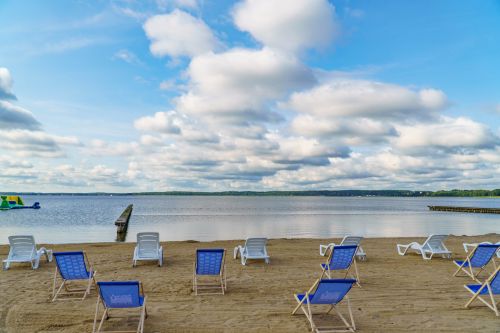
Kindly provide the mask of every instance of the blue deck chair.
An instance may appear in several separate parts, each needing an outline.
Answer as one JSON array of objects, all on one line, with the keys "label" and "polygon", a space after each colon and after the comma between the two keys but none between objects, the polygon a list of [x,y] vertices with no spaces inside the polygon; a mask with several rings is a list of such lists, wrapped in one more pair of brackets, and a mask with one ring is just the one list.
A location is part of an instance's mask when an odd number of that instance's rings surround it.
[{"label": "blue deck chair", "polygon": [[[295,299],[297,300],[298,304],[291,314],[293,315],[301,308],[309,321],[313,332],[355,332],[356,329],[349,300],[347,293],[349,292],[356,280],[352,279],[318,279],[313,285],[305,294],[295,294]],[[343,322],[345,326],[339,327],[320,327],[316,325],[313,319],[313,314],[311,309],[311,305],[329,305],[330,307],[326,314],[333,310]],[[346,299],[348,311],[350,319],[350,324],[337,308],[337,305],[344,299]]]},{"label": "blue deck chair", "polygon": [[328,278],[332,278],[332,271],[345,271],[345,274],[343,278],[346,278],[352,266],[354,266],[355,273],[353,277],[356,281],[356,285],[360,286],[360,282],[358,270],[356,262],[355,255],[358,249],[358,245],[339,245],[333,247],[331,252],[326,263],[320,265],[323,270],[320,278],[324,277],[325,273]]},{"label": "blue deck chair", "polygon": [[[91,265],[89,264],[88,259],[83,251],[77,251],[75,252],[57,252],[53,253],[56,263],[56,267],[54,275],[52,298],[52,302],[57,299],[64,300],[84,299],[90,292],[92,287],[96,287],[95,280],[95,275],[96,273]],[[67,298],[69,297],[59,298],[60,295],[84,294],[81,298]],[[86,287],[70,287],[74,284],[86,284]],[[57,286],[58,275],[62,280],[61,284]]]},{"label": "blue deck chair", "polygon": [[[96,307],[93,329],[93,333],[100,332],[143,332],[144,328],[144,322],[147,317],[146,302],[146,297],[144,294],[142,284],[138,281],[116,281],[112,282],[97,282],[99,292]],[[116,309],[137,309],[140,311],[138,328],[136,330],[128,331],[102,331],[103,322],[110,317],[110,312]],[[103,305],[104,311],[96,331],[97,320],[101,303]]]},{"label": "blue deck chair", "polygon": [[[500,295],[500,267],[498,267],[492,275],[482,284],[478,284],[464,285],[467,290],[473,294],[473,296],[467,303],[465,306],[467,309],[476,298],[493,310],[496,316],[500,316],[500,314],[494,295]],[[490,295],[491,304],[481,297],[482,296]]]},{"label": "blue deck chair", "polygon": [[[226,289],[225,262],[225,249],[196,249],[196,260],[194,265],[193,284],[193,290],[197,296],[201,290],[205,294],[224,294]],[[209,291],[221,289],[220,291],[214,292]],[[213,278],[209,282],[207,278]],[[212,281],[214,277],[216,280]],[[199,282],[203,279],[202,283]]]},{"label": "blue deck chair", "polygon": [[487,265],[491,262],[496,270],[496,265],[494,257],[496,253],[500,248],[500,244],[478,244],[475,248],[467,257],[464,261],[457,260],[453,261],[458,268],[454,275],[456,276],[462,271],[469,276],[475,281],[480,282],[477,277],[484,270]]}]

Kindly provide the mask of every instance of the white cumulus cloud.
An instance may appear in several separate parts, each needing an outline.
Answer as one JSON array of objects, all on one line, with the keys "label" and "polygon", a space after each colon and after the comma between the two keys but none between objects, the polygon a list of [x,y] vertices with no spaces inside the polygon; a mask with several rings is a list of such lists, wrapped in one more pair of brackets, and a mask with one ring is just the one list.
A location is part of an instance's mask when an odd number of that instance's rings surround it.
[{"label": "white cumulus cloud", "polygon": [[210,53],[193,58],[187,71],[190,80],[188,92],[177,99],[177,109],[185,114],[209,117],[213,121],[220,121],[240,124],[255,121],[275,121],[279,119],[279,115],[271,112],[263,105],[267,102],[285,97],[288,92],[310,86],[315,82],[312,71],[301,63],[295,57],[267,48],[260,50],[234,49],[218,54]]},{"label": "white cumulus cloud", "polygon": [[489,128],[485,125],[464,117],[453,118],[447,117],[442,117],[439,122],[430,124],[418,124],[410,126],[398,126],[397,129],[400,134],[399,138],[395,138],[395,145],[400,148],[404,149],[423,148],[439,148],[443,149],[466,148],[493,148],[500,143],[500,138],[494,135]]},{"label": "white cumulus cloud", "polygon": [[315,87],[310,90],[293,94],[286,106],[297,112],[312,114],[325,117],[352,116],[369,116],[393,118],[424,118],[430,116],[433,112],[444,108],[447,104],[446,96],[442,91],[433,89],[412,90],[401,86],[379,82],[362,80],[337,80]]},{"label": "white cumulus cloud", "polygon": [[146,21],[143,27],[147,36],[151,41],[150,50],[153,55],[158,56],[169,56],[173,57],[184,56],[192,57],[201,54],[214,50],[219,47],[219,42],[210,29],[203,20],[193,17],[189,13],[176,9],[168,14],[153,16]]},{"label": "white cumulus cloud", "polygon": [[134,123],[135,128],[142,131],[154,131],[164,133],[177,134],[181,133],[182,120],[175,111],[171,111],[167,112],[157,112],[152,116],[147,116],[137,119]]},{"label": "white cumulus cloud", "polygon": [[0,68],[0,100],[3,99],[16,99],[15,95],[12,93],[11,88],[12,90],[13,81],[10,72],[7,68],[1,67]]},{"label": "white cumulus cloud", "polygon": [[322,47],[331,42],[338,29],[335,19],[335,8],[326,0],[246,0],[237,4],[232,12],[235,23],[240,30],[249,32],[254,38],[265,45],[289,51],[294,51],[311,47]]}]

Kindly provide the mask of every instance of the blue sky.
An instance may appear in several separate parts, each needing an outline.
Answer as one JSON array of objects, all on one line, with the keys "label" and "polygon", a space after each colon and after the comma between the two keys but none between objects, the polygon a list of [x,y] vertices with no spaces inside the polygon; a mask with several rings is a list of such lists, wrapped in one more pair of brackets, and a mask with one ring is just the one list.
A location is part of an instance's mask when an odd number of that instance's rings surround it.
[{"label": "blue sky", "polygon": [[313,0],[276,1],[266,0],[222,1],[172,0],[142,1],[125,0],[121,1],[0,1],[0,182],[4,191],[114,191],[351,189],[404,189],[495,188],[500,184],[500,65],[500,4],[495,1],[470,2],[464,1],[337,1]]}]

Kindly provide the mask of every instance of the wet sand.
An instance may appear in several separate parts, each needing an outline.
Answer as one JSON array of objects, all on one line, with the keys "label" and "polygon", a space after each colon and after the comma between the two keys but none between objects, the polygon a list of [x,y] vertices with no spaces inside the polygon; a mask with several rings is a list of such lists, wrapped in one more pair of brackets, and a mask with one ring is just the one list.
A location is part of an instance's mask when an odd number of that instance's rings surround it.
[{"label": "wet sand", "polygon": [[[296,303],[292,294],[305,292],[321,274],[320,264],[327,259],[318,255],[319,244],[326,244],[332,240],[306,239],[277,239],[269,241],[268,248],[272,263],[267,265],[262,261],[251,261],[245,266],[232,258],[233,248],[245,241],[187,242],[162,242],[164,250],[164,267],[159,267],[151,261],[142,263],[132,269],[133,244],[101,243],[95,244],[43,245],[56,251],[85,250],[97,273],[96,280],[141,280],[144,286],[149,316],[145,323],[145,332],[309,332],[311,327],[303,314],[290,316]],[[362,245],[368,257],[367,262],[358,262],[362,288],[354,287],[349,293],[358,332],[500,332],[500,318],[480,302],[475,302],[472,310],[463,307],[471,295],[462,286],[473,282],[469,277],[452,277],[455,270],[452,260],[439,258],[425,261],[418,255],[398,256],[395,243],[408,243],[414,240],[424,241],[424,238],[374,238],[363,240]],[[50,302],[54,264],[43,261],[35,272],[26,265],[15,265],[7,271],[0,272],[0,332],[91,332],[96,300],[95,290],[85,301]],[[195,248],[223,247],[227,249],[226,267],[228,288],[226,295],[195,296],[191,289]],[[500,234],[473,237],[449,237],[446,243],[456,258],[465,258],[462,242],[499,241]],[[110,319],[105,324],[104,329],[136,329],[133,317],[126,319]],[[5,259],[9,247],[4,245],[0,247],[0,258]],[[338,320],[333,316],[323,317],[319,320]]]}]

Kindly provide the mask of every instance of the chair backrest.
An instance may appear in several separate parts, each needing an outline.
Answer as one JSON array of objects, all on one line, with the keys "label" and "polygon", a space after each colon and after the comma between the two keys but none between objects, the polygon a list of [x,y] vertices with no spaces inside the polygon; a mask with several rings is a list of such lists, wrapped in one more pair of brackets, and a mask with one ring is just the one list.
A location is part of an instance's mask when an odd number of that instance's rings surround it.
[{"label": "chair backrest", "polygon": [[29,259],[33,258],[36,252],[36,247],[34,237],[31,235],[18,235],[14,236],[9,236],[8,238],[10,246],[10,256],[18,258],[18,259],[23,258]]},{"label": "chair backrest", "polygon": [[355,279],[322,279],[317,286],[315,291],[310,300],[310,304],[337,304],[342,300],[352,287],[353,284],[356,283]]},{"label": "chair backrest", "polygon": [[349,236],[345,236],[341,242],[340,245],[354,245],[358,246],[363,238],[364,237],[356,236],[351,236],[347,235]]},{"label": "chair backrest", "polygon": [[430,235],[424,243],[423,246],[424,249],[428,249],[434,251],[445,251],[446,249],[443,242],[449,236],[447,235]]},{"label": "chair backrest", "polygon": [[99,293],[102,300],[104,304],[107,308],[127,308],[140,307],[143,302],[142,298],[140,294],[140,285],[139,281],[115,281],[111,282],[97,282],[99,289]]},{"label": "chair backrest", "polygon": [[86,266],[84,254],[82,251],[76,251],[74,252],[58,252],[52,253],[56,260],[56,264],[62,278],[66,280],[86,279],[89,278],[89,273]]},{"label": "chair backrest", "polygon": [[155,232],[143,232],[137,234],[137,244],[138,248],[139,256],[157,256],[160,245],[159,238],[159,233]]},{"label": "chair backrest", "polygon": [[340,270],[349,268],[353,260],[358,247],[357,245],[339,245],[333,247],[332,251],[329,258],[329,266],[330,270]]},{"label": "chair backrest", "polygon": [[267,242],[267,238],[248,238],[245,243],[245,250],[247,254],[252,255],[258,255],[262,254],[266,252],[265,250]]},{"label": "chair backrest", "polygon": [[479,244],[470,258],[470,263],[472,267],[482,267],[488,264],[491,259],[495,254],[500,247],[500,244]]},{"label": "chair backrest", "polygon": [[219,275],[222,269],[225,250],[223,249],[196,249],[196,275]]}]

